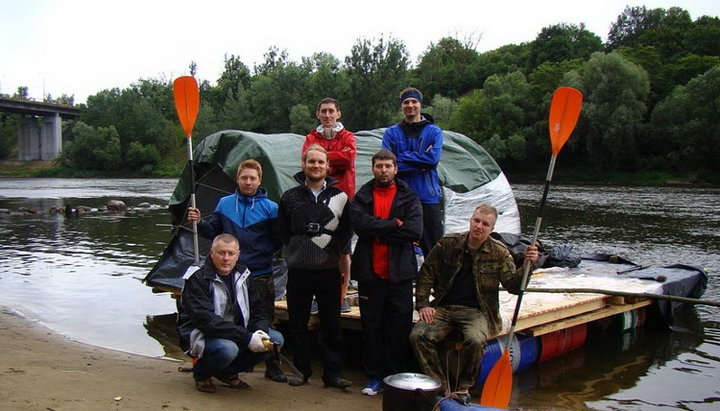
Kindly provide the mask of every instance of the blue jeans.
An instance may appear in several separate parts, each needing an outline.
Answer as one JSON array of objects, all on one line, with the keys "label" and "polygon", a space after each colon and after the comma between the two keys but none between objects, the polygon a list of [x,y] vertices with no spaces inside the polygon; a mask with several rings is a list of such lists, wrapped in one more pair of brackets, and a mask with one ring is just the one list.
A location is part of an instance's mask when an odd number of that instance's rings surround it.
[{"label": "blue jeans", "polygon": [[[261,352],[257,353],[253,352],[246,346],[240,346],[235,342],[231,340],[219,338],[205,338],[205,347],[202,357],[193,365],[193,375],[195,380],[204,380],[214,376],[221,378],[229,378],[240,372],[252,371],[253,367],[257,364],[271,357],[272,352]],[[268,333],[272,342],[279,343],[281,348],[284,343],[284,339],[281,333],[271,328]]]}]

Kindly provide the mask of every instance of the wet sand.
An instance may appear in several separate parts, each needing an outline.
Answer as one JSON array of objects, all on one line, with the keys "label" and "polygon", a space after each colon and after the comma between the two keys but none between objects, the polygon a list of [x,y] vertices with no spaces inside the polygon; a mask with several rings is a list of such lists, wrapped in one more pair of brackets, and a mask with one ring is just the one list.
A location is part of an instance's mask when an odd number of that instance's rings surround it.
[{"label": "wet sand", "polygon": [[147,409],[158,410],[214,410],[241,409],[274,410],[378,410],[382,408],[382,397],[369,397],[359,394],[365,382],[363,375],[347,375],[355,384],[345,392],[332,388],[323,388],[321,379],[314,374],[307,386],[295,387],[263,379],[264,364],[259,365],[254,372],[240,377],[252,387],[248,390],[236,390],[225,387],[216,381],[218,391],[212,395],[196,391],[191,373],[177,371],[182,362],[168,359],[150,358],[82,344],[55,333],[38,323],[23,317],[11,309],[3,307],[0,311],[0,388],[0,410],[133,410]]}]

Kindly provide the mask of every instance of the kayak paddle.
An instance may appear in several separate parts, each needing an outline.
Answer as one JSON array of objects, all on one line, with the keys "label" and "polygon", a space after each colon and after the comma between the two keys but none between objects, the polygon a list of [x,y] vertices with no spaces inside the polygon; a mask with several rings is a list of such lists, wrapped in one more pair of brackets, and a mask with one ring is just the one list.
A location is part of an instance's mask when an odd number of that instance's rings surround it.
[{"label": "kayak paddle", "polygon": [[[181,124],[187,138],[187,152],[191,183],[191,192],[190,201],[191,207],[196,208],[195,189],[195,182],[193,166],[192,132],[199,110],[199,90],[197,82],[193,76],[183,76],[176,79],[173,83],[173,91],[176,110]],[[193,222],[194,259],[196,267],[199,264],[199,248],[198,239],[197,222]]]},{"label": "kayak paddle", "polygon": [[[576,89],[565,87],[561,87],[554,92],[549,113],[549,131],[552,148],[552,154],[532,239],[530,245],[536,245],[544,209],[557,156],[576,125],[582,104],[582,94]],[[530,269],[530,264],[526,261],[523,265],[523,275],[510,328],[507,335],[507,342],[500,358],[491,370],[484,384],[480,401],[482,405],[498,408],[506,409],[509,404],[512,392],[512,368],[510,356],[510,347],[519,315],[520,308]]]}]

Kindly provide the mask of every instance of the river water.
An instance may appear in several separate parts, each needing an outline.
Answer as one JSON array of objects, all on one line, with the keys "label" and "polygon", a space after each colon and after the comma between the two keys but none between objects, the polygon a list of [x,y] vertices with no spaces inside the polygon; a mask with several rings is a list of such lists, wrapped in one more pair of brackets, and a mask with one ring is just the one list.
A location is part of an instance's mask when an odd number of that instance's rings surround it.
[{"label": "river water", "polygon": [[[8,214],[0,212],[0,303],[33,321],[37,321],[76,341],[144,355],[181,358],[172,331],[172,316],[176,303],[165,294],[154,294],[141,281],[162,253],[171,235],[167,205],[176,180],[152,179],[89,180],[85,179],[0,179],[0,208],[12,211]],[[621,335],[599,336],[582,348],[517,374],[511,407],[537,409],[660,410],[716,410],[720,403],[720,318],[719,308],[701,305],[683,312],[672,331],[639,330]],[[570,244],[582,252],[606,252],[626,257],[638,264],[661,265],[681,262],[703,266],[711,274],[704,299],[720,301],[720,189],[588,186],[555,186],[550,191],[540,236],[548,245]],[[542,185],[513,185],[523,220],[524,233],[532,230]],[[52,214],[48,212],[68,205],[101,208],[111,199],[123,200],[131,209],[119,215],[95,210],[77,215]],[[348,367],[360,367],[359,361],[348,360]],[[136,208],[140,203],[149,203],[150,207]]]}]

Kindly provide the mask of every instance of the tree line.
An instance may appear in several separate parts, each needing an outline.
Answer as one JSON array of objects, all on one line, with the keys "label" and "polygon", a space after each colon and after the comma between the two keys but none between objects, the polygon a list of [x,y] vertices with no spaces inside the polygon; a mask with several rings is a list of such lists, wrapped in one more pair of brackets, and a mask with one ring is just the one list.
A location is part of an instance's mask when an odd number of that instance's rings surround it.
[{"label": "tree line", "polygon": [[[481,53],[476,51],[478,36],[462,39],[447,37],[429,45],[414,63],[402,41],[396,38],[358,39],[343,60],[322,51],[293,62],[285,50],[271,46],[260,63],[249,69],[236,55],[225,55],[223,72],[214,84],[200,78],[201,107],[194,133],[194,141],[222,129],[236,129],[266,133],[306,133],[318,122],[314,117],[315,103],[328,95],[340,99],[343,116],[341,120],[351,131],[385,127],[401,119],[397,95],[405,86],[416,86],[425,93],[426,110],[441,128],[466,134],[487,149],[507,172],[540,172],[546,166],[550,148],[547,129],[547,114],[552,93],[559,86],[575,87],[584,94],[584,106],[575,132],[563,151],[563,163],[597,174],[653,170],[703,181],[716,181],[720,165],[720,18],[703,15],[693,21],[687,11],[679,7],[648,9],[644,7],[627,7],[612,24],[605,43],[582,25],[562,23],[543,28],[534,40]],[[175,115],[170,79],[140,79],[128,88],[104,90],[88,97],[66,141],[60,161],[62,167],[89,170],[129,170],[142,174],[175,173],[184,159],[183,134]],[[13,149],[7,137],[10,129],[14,138],[14,116],[4,115],[0,122],[0,157],[9,155]],[[72,97],[53,98],[47,100],[73,104]],[[196,75],[197,64],[190,62],[189,74]],[[22,98],[22,87],[14,97]]]}]

